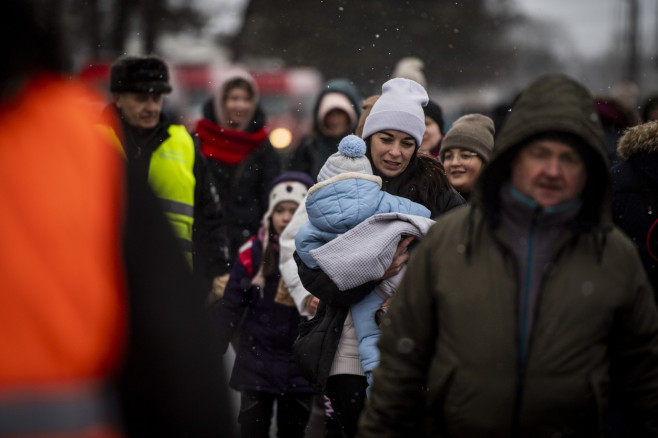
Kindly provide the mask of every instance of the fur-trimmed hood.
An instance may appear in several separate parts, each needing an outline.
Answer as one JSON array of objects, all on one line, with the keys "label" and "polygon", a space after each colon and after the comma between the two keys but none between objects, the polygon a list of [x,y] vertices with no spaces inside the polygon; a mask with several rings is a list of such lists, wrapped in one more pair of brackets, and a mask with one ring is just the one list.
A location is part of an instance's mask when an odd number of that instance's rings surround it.
[{"label": "fur-trimmed hood", "polygon": [[658,121],[653,121],[635,126],[626,130],[624,134],[619,141],[617,150],[619,155],[622,159],[626,160],[639,153],[649,154],[654,153],[658,153]]}]

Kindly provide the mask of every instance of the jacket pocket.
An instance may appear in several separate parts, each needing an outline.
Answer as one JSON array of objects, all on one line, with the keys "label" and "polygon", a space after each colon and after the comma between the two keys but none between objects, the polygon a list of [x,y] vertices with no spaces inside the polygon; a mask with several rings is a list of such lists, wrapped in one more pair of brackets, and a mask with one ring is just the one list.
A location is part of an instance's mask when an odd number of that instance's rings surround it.
[{"label": "jacket pocket", "polygon": [[324,315],[317,315],[317,316],[305,321],[301,322],[298,327],[299,334],[297,339],[302,338],[310,333],[315,327],[319,325]]},{"label": "jacket pocket", "polygon": [[426,397],[426,418],[428,418],[427,431],[427,436],[441,436],[445,431],[445,425],[446,415],[452,415],[456,414],[458,410],[458,406],[454,404],[450,405],[447,402],[449,393],[455,379],[457,368],[453,366],[438,365],[430,370],[427,387],[428,387],[428,393]]},{"label": "jacket pocket", "polygon": [[609,393],[608,395],[609,379],[606,370],[596,370],[590,374],[589,381],[594,401],[594,405],[593,407],[597,429],[601,432],[605,429],[605,418],[608,408]]},{"label": "jacket pocket", "polygon": [[319,369],[320,358],[321,360],[326,328],[321,327],[325,314],[318,312],[314,318],[299,324],[299,334],[292,347],[294,357],[300,369],[302,376],[307,380],[317,389],[320,382]]}]

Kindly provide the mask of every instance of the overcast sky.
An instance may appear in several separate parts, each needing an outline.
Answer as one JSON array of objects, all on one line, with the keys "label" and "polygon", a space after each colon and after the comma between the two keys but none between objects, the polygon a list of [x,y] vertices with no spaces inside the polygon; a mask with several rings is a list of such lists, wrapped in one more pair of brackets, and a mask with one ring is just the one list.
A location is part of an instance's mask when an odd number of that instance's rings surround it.
[{"label": "overcast sky", "polygon": [[[587,57],[599,55],[607,49],[619,47],[618,35],[625,27],[628,11],[628,0],[515,0],[520,10],[535,18],[560,24],[568,33],[578,53]],[[657,28],[658,14],[658,0],[639,0],[642,37],[640,43],[643,50],[648,50],[655,54],[658,50],[657,44],[658,40]]]},{"label": "overcast sky", "polygon": [[[620,48],[619,36],[625,27],[627,19],[629,0],[514,0],[520,10],[535,19],[555,23],[558,28],[565,31],[574,46],[564,51],[570,53],[575,49],[582,57],[595,57],[610,48]],[[221,10],[222,14],[217,15],[210,23],[207,29],[210,33],[231,33],[238,30],[247,0],[195,0],[196,4],[208,12]],[[642,38],[640,43],[643,50],[653,54],[658,53],[658,0],[638,0],[640,8]]]}]

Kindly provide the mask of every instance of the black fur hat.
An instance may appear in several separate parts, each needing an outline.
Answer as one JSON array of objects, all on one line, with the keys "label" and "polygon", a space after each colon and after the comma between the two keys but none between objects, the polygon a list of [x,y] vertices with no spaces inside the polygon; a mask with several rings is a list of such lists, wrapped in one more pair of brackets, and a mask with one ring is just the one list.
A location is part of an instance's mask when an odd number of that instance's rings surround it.
[{"label": "black fur hat", "polygon": [[122,56],[115,61],[111,67],[110,80],[110,91],[114,93],[128,92],[147,93],[163,94],[172,92],[172,88],[169,82],[169,75],[167,66],[163,60],[155,56]]}]

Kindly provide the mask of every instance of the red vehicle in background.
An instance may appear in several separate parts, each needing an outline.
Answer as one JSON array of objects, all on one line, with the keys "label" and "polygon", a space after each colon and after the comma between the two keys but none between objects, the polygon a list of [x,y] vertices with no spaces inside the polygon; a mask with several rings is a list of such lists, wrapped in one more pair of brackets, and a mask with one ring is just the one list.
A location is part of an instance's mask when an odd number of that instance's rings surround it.
[{"label": "red vehicle in background", "polygon": [[[258,85],[260,93],[260,101],[267,118],[266,126],[270,134],[270,142],[277,148],[286,153],[294,150],[303,136],[310,132],[313,122],[313,107],[316,98],[321,90],[323,78],[319,71],[310,67],[292,67],[272,69],[248,69]],[[212,93],[222,74],[229,69],[230,65],[184,64],[173,64],[169,63],[173,91],[165,100],[164,110],[192,131],[201,114],[202,106]],[[109,72],[111,63],[107,62],[87,63],[79,72],[78,77],[88,82],[106,95],[110,100],[109,85]]]}]

